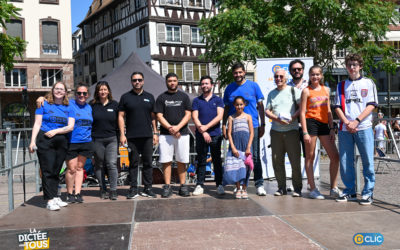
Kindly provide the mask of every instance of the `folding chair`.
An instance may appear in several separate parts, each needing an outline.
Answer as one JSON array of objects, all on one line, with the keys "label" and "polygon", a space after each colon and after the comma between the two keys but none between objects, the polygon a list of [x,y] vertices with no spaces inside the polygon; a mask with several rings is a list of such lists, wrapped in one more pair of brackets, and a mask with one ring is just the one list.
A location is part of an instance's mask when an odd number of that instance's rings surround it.
[{"label": "folding chair", "polygon": [[[376,152],[377,152],[379,157],[377,158],[378,160],[378,165],[376,169],[376,173],[378,173],[380,168],[383,170],[379,173],[384,173],[385,165],[389,170],[392,175],[392,168],[394,168],[391,162],[389,161],[384,160],[386,159],[390,159],[390,157],[385,154],[380,148],[376,147]],[[382,165],[380,164],[383,163]]]}]

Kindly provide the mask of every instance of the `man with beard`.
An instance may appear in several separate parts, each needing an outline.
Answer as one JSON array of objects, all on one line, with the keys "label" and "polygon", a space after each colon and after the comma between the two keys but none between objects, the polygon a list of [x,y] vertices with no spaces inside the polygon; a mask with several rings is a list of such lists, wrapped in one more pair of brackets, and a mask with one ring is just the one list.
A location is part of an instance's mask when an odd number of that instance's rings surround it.
[{"label": "man with beard", "polygon": [[171,167],[174,154],[177,162],[179,179],[181,185],[178,194],[185,197],[190,195],[188,188],[185,184],[186,178],[186,165],[189,161],[190,138],[187,124],[191,116],[191,104],[188,95],[181,91],[178,91],[178,76],[174,73],[168,73],[166,76],[167,91],[158,96],[155,107],[155,111],[157,114],[157,118],[161,125],[159,143],[159,150],[160,155],[159,162],[163,164],[163,168],[165,185],[163,186],[162,197],[167,198],[172,195],[172,189],[170,185],[172,167]]},{"label": "man with beard", "polygon": [[[264,97],[258,84],[254,82],[245,79],[245,66],[239,62],[232,65],[232,72],[235,82],[229,84],[225,90],[223,101],[225,105],[224,111],[222,128],[225,140],[227,137],[226,122],[229,115],[235,114],[235,109],[233,105],[233,101],[236,96],[242,96],[247,102],[244,112],[251,115],[254,127],[254,139],[252,143],[252,150],[254,166],[254,179],[257,195],[261,196],[265,196],[266,194],[263,183],[263,176],[260,155],[260,138],[264,135],[265,129],[265,122],[264,107],[263,103]],[[258,116],[260,116],[260,123],[258,117]]]},{"label": "man with beard", "polygon": [[223,116],[223,102],[221,98],[213,94],[212,92],[214,84],[212,78],[207,75],[201,77],[200,84],[203,94],[193,100],[192,109],[193,109],[192,116],[194,122],[196,126],[196,140],[197,162],[197,182],[195,190],[193,191],[193,195],[199,195],[203,194],[207,159],[208,148],[210,148],[211,157],[214,169],[217,192],[220,196],[225,193],[222,184],[222,173],[221,152],[222,134],[221,136],[220,122]]},{"label": "man with beard", "polygon": [[[153,95],[143,90],[144,80],[144,75],[140,72],[133,72],[131,78],[132,90],[121,96],[118,109],[119,109],[118,121],[120,133],[120,142],[122,146],[127,145],[130,150],[129,157],[130,164],[129,168],[130,182],[130,189],[127,195],[127,199],[133,199],[138,197],[138,176],[139,154],[142,154],[143,166],[143,177],[144,189],[141,195],[143,196],[156,198],[156,196],[152,190],[152,174],[153,176],[152,161],[153,145],[158,144],[158,137],[157,124],[154,108],[155,101]],[[125,119],[126,117],[126,136],[125,133]]]}]

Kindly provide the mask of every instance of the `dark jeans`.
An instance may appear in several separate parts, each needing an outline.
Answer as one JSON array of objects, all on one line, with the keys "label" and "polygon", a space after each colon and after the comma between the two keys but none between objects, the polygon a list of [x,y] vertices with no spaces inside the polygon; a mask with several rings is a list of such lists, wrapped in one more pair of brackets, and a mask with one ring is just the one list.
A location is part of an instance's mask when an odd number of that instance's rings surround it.
[{"label": "dark jeans", "polygon": [[57,196],[58,187],[59,183],[59,174],[66,156],[67,151],[68,147],[68,140],[66,135],[56,135],[51,138],[46,137],[43,131],[39,131],[36,144],[38,148],[37,153],[42,174],[42,183],[44,199],[48,200],[52,199]]},{"label": "dark jeans", "polygon": [[142,156],[143,167],[142,171],[143,177],[143,183],[145,187],[151,187],[152,185],[153,170],[152,165],[153,143],[153,137],[145,137],[141,138],[132,138],[128,139],[128,146],[132,152],[129,152],[129,157],[130,163],[129,172],[131,183],[131,187],[138,187],[139,158],[139,154],[143,155]]},{"label": "dark jeans", "polygon": [[117,136],[105,138],[93,138],[94,144],[95,168],[95,172],[97,180],[98,178],[100,188],[106,191],[105,174],[105,167],[107,168],[108,178],[110,185],[110,190],[116,191],[117,187],[118,172],[117,168],[118,146]]},{"label": "dark jeans", "polygon": [[207,157],[208,149],[210,146],[210,151],[214,168],[215,180],[217,187],[222,184],[222,177],[223,179],[222,173],[221,150],[222,136],[215,136],[211,137],[212,139],[211,143],[206,143],[202,135],[197,135],[196,138],[197,165],[196,171],[197,175],[197,185],[203,186],[205,180],[206,166]]},{"label": "dark jeans", "polygon": [[254,171],[253,169],[254,175],[254,179],[255,185],[257,188],[261,186],[263,186],[263,180],[264,182],[263,175],[262,166],[260,156],[260,140],[258,134],[258,127],[256,128],[254,128],[254,138],[252,144],[253,157],[254,167]]}]

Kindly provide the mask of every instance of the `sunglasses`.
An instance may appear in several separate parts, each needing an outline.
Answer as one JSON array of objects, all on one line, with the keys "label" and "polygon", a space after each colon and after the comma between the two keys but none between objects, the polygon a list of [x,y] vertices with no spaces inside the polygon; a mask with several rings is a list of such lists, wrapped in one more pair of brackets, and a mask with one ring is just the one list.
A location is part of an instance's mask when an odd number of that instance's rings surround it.
[{"label": "sunglasses", "polygon": [[81,96],[87,96],[88,94],[88,92],[76,92],[77,95],[79,96],[83,95]]},{"label": "sunglasses", "polygon": [[284,77],[284,75],[275,75],[274,78],[278,78],[283,79]]},{"label": "sunglasses", "polygon": [[142,79],[131,79],[131,82],[141,82],[144,80]]},{"label": "sunglasses", "polygon": [[304,69],[302,68],[292,68],[292,71],[296,72],[297,71],[301,71]]}]

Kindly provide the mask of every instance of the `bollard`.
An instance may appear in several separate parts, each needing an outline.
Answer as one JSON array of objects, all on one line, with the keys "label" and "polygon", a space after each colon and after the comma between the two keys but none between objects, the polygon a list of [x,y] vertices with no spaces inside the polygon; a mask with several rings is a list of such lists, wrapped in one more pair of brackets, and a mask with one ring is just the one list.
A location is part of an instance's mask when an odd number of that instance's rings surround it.
[{"label": "bollard", "polygon": [[10,212],[14,210],[14,205],[13,186],[13,177],[12,158],[12,139],[11,128],[7,128],[6,141],[6,154],[5,152],[6,160],[6,169],[8,169],[8,196],[9,210]]}]

